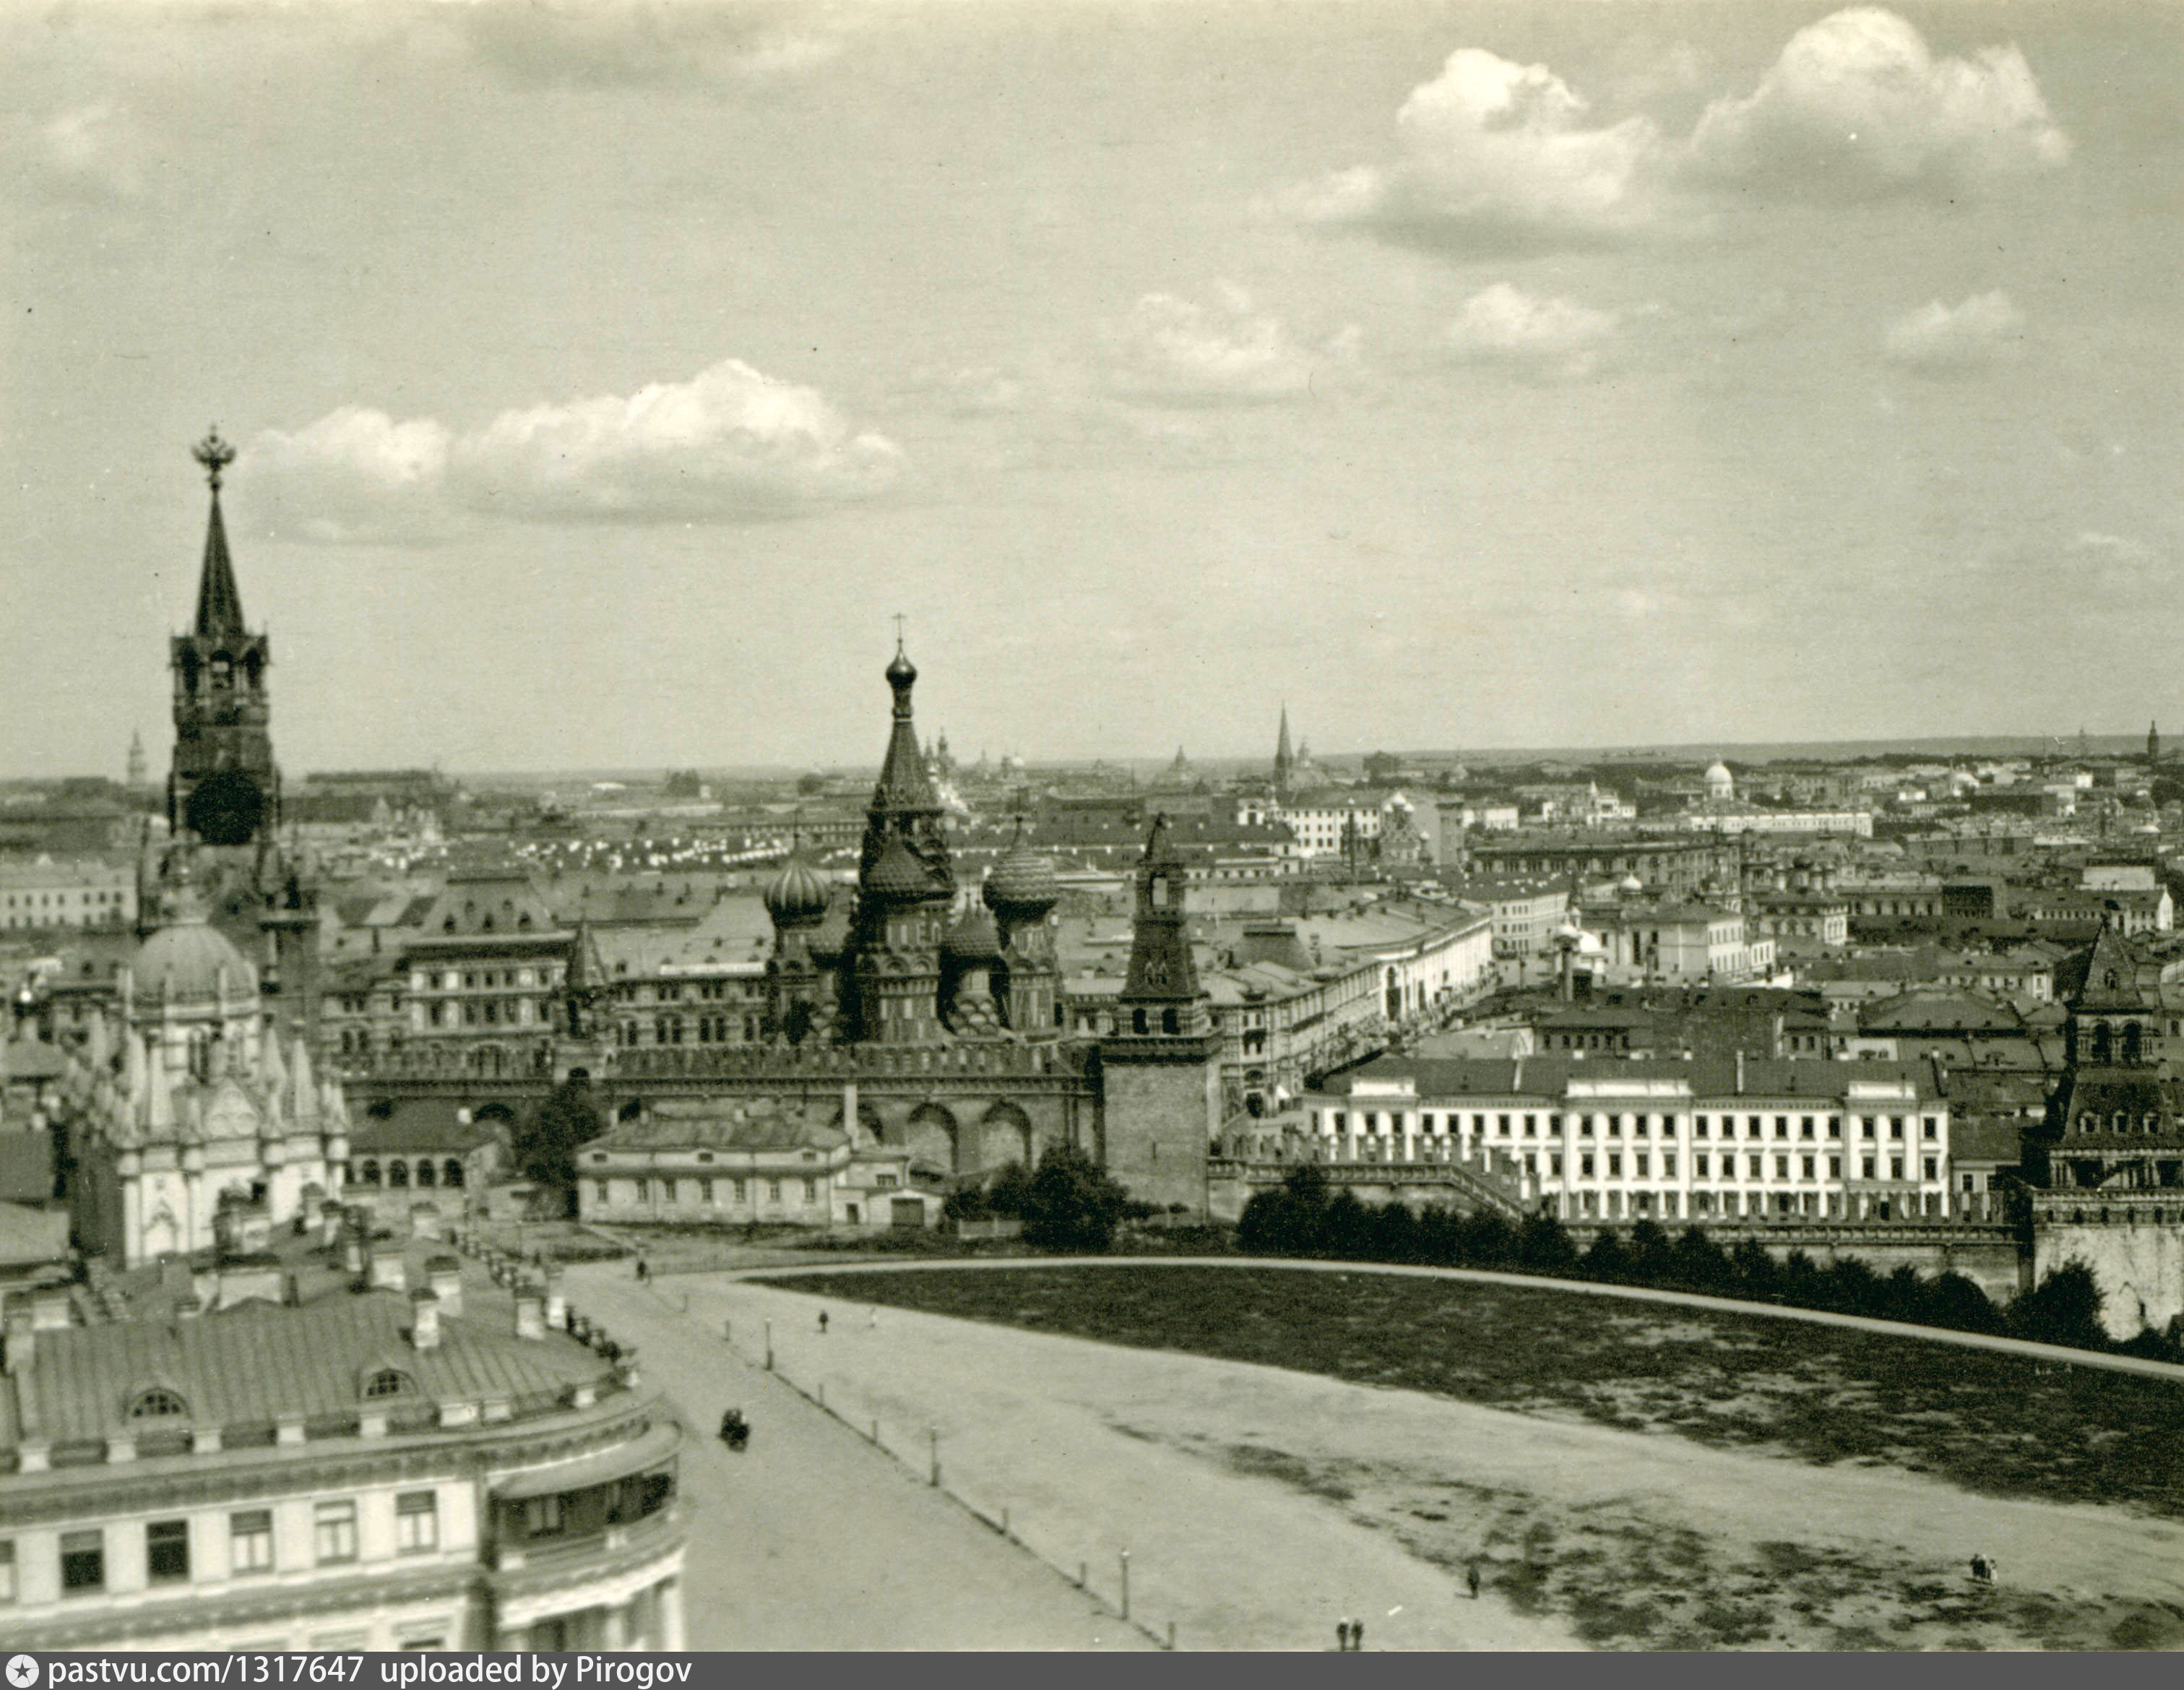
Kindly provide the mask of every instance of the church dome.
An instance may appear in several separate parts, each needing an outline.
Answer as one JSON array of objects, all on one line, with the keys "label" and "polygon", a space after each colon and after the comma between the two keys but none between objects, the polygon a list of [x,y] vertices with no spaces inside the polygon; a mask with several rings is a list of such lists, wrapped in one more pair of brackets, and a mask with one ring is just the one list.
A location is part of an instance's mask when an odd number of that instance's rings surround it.
[{"label": "church dome", "polygon": [[237,947],[200,913],[187,913],[145,939],[129,964],[134,993],[140,999],[164,999],[170,1004],[209,1004],[258,996],[259,984],[256,970]]},{"label": "church dome", "polygon": [[766,888],[761,896],[770,917],[777,928],[809,924],[824,917],[830,900],[826,884],[799,853],[792,852],[783,867]]},{"label": "church dome", "polygon": [[1000,959],[1001,953],[998,934],[991,917],[975,907],[967,910],[950,926],[944,943],[947,954],[956,961],[968,962],[986,962]]},{"label": "church dome", "polygon": [[1026,915],[1043,915],[1058,901],[1060,890],[1053,859],[1033,849],[1024,839],[1020,827],[1013,846],[995,865],[985,882],[982,896],[988,907],[997,912],[1020,912]]}]

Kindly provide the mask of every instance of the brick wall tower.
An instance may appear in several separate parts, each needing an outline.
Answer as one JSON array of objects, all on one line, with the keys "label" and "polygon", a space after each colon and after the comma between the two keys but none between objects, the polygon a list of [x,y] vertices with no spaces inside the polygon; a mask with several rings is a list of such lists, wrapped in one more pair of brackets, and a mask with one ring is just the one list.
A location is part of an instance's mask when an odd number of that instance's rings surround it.
[{"label": "brick wall tower", "polygon": [[1201,1216],[1207,1211],[1207,1153],[1221,1124],[1219,1039],[1196,974],[1185,918],[1185,873],[1164,815],[1156,817],[1136,878],[1136,905],[1129,968],[1116,1012],[1116,1031],[1101,1041],[1105,1166],[1138,1199],[1163,1207],[1178,1204]]},{"label": "brick wall tower", "polygon": [[168,818],[174,838],[188,834],[206,845],[222,847],[256,845],[271,839],[280,820],[280,781],[270,739],[269,640],[247,630],[229,553],[220,500],[222,472],[237,455],[214,430],[193,451],[207,471],[211,499],[198,603],[192,628],[170,641],[176,745],[168,788]]}]

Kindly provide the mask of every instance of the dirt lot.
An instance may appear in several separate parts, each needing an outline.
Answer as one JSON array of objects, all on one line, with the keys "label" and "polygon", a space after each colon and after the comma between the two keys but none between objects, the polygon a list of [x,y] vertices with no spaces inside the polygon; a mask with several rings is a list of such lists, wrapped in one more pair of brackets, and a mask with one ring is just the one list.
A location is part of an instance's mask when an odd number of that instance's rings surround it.
[{"label": "dirt lot", "polygon": [[[1368,1614],[1372,1648],[2157,1648],[2184,1645],[2184,1531],[2170,1520],[2179,1499],[2132,1475],[2122,1442],[2157,1472],[2178,1434],[2170,1387],[1992,1358],[1767,1321],[1635,1310],[1548,1291],[1552,1312],[1480,1287],[1211,1269],[1221,1285],[1185,1287],[1179,1269],[868,1275],[807,1282],[812,1292],[710,1281],[693,1302],[776,1325],[782,1366],[849,1416],[939,1429],[952,1480],[1015,1516],[1050,1559],[1137,1553],[1141,1599],[1178,1618],[1188,1647],[1317,1647],[1344,1615]],[[907,1311],[909,1304],[1129,1337],[1139,1348]],[[2094,1505],[2057,1495],[2090,1475],[2129,1503]],[[2002,1581],[1990,1588],[1966,1576],[1973,1552],[1997,1559]],[[1304,1372],[1220,1358],[1241,1353],[1293,1356]],[[1475,1560],[1486,1590],[1476,1606],[1462,1594],[1462,1571]]]}]

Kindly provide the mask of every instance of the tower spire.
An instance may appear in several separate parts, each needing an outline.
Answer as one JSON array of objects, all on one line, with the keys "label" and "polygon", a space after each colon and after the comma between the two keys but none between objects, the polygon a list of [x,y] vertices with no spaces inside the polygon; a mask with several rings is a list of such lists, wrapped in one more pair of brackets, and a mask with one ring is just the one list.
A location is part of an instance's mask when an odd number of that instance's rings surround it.
[{"label": "tower spire", "polygon": [[1274,760],[1274,777],[1278,789],[1285,789],[1294,767],[1295,760],[1292,751],[1290,729],[1284,702],[1281,709],[1278,745]]},{"label": "tower spire", "polygon": [[220,436],[216,427],[192,449],[192,455],[206,470],[211,498],[194,632],[204,637],[241,636],[244,632],[243,614],[230,558],[219,494],[224,470],[236,460],[237,450]]}]

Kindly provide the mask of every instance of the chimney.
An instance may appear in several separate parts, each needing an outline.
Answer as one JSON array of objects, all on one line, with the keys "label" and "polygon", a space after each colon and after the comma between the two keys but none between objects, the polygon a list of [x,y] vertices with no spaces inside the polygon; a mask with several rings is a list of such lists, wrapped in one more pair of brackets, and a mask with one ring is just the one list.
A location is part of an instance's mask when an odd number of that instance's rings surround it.
[{"label": "chimney", "polygon": [[443,1254],[428,1259],[425,1265],[428,1286],[437,1298],[441,1313],[459,1318],[463,1314],[463,1293],[460,1258]]},{"label": "chimney", "polygon": [[850,1142],[853,1146],[857,1141],[859,1119],[859,1094],[856,1081],[851,1079],[844,1081],[843,1090],[844,1129]]},{"label": "chimney", "polygon": [[544,1318],[546,1325],[552,1330],[565,1330],[568,1324],[568,1313],[560,1269],[549,1266],[546,1271],[544,1288]]},{"label": "chimney", "polygon": [[69,1293],[64,1290],[38,1291],[31,1299],[31,1321],[36,1329],[42,1330],[64,1329],[73,1325],[71,1303]]},{"label": "chimney", "polygon": [[410,1338],[414,1348],[421,1353],[435,1351],[440,1345],[440,1302],[432,1289],[421,1288],[410,1293],[413,1318]]},{"label": "chimney", "polygon": [[1740,1047],[1736,1053],[1736,1075],[1735,1088],[1736,1095],[1741,1096],[1744,1094],[1746,1087],[1746,1067],[1744,1052]]},{"label": "chimney", "polygon": [[545,1308],[544,1298],[538,1293],[525,1291],[515,1298],[515,1335],[519,1339],[542,1340],[546,1336]]},{"label": "chimney", "polygon": [[372,1250],[370,1256],[370,1288],[401,1291],[406,1288],[406,1269],[403,1252],[398,1247]]}]

